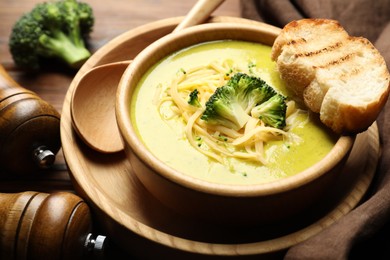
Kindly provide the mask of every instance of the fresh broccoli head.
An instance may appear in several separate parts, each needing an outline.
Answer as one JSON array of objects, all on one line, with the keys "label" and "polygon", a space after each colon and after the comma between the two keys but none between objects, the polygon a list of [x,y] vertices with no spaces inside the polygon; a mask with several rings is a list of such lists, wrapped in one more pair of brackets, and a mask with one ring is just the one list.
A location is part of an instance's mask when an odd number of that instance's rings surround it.
[{"label": "fresh broccoli head", "polygon": [[237,97],[237,99],[243,109],[248,113],[250,112],[252,108],[268,99],[273,96],[277,94],[273,88],[266,83],[266,82],[259,78],[242,73],[236,73],[227,83],[227,85],[232,86],[235,90]]},{"label": "fresh broccoli head", "polygon": [[277,94],[272,97],[266,101],[260,104],[252,109],[251,114],[253,117],[258,118],[262,121],[267,125],[277,128],[282,129],[286,126],[286,112],[287,106],[285,101],[286,99],[285,97],[279,94]]},{"label": "fresh broccoli head", "polygon": [[217,125],[221,125],[237,130],[243,127],[249,119],[249,116],[241,106],[236,93],[235,88],[228,84],[219,88],[210,96],[209,100],[205,104],[206,108],[201,117],[201,119],[206,121],[207,123]]},{"label": "fresh broccoli head", "polygon": [[63,61],[73,68],[79,68],[91,55],[84,42],[86,38],[92,30],[94,23],[93,9],[87,4],[79,2],[75,0],[62,0],[62,1],[39,3],[28,13],[22,16],[15,24],[11,32],[9,44],[10,51],[16,64],[21,67],[35,69],[39,69],[41,58],[57,58]]},{"label": "fresh broccoli head", "polygon": [[241,129],[246,124],[250,117],[250,112],[257,106],[264,103],[274,97],[279,95],[275,90],[264,81],[259,78],[242,73],[237,73],[223,86],[217,89],[211,96],[209,100],[205,103],[206,108],[201,117],[205,121],[210,124],[218,124],[237,130]]},{"label": "fresh broccoli head", "polygon": [[201,107],[201,104],[199,100],[198,95],[199,91],[196,89],[195,89],[189,94],[189,98],[188,103],[193,106],[197,107]]}]

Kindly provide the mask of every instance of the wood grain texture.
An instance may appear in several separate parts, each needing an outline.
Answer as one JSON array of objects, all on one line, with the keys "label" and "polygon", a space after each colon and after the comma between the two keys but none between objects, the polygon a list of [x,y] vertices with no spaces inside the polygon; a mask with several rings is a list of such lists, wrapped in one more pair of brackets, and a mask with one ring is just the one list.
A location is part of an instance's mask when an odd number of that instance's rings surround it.
[{"label": "wood grain texture", "polygon": [[60,192],[51,194],[34,192],[23,192],[21,193],[0,194],[0,203],[2,207],[0,215],[0,228],[1,232],[0,247],[0,255],[1,259],[39,259],[43,256],[47,259],[81,259],[88,254],[84,249],[84,242],[87,236],[92,231],[92,226],[90,212],[86,203],[79,197],[70,193]]},{"label": "wood grain texture", "polygon": [[206,21],[211,15],[214,11],[216,9],[225,1],[223,0],[200,0],[196,2],[196,3],[180,23],[172,32],[176,32],[194,25],[200,24]]},{"label": "wood grain texture", "polygon": [[74,128],[82,140],[93,149],[105,153],[112,153],[121,151],[124,147],[116,122],[115,111],[115,99],[117,87],[121,79],[123,73],[129,64],[128,60],[123,62],[113,63],[96,67],[84,74],[78,83],[72,94],[71,103],[71,117]]},{"label": "wood grain texture", "polygon": [[60,148],[60,115],[54,107],[39,97],[33,92],[24,88],[14,81],[0,64],[0,164],[0,171],[4,174],[24,176],[23,175],[30,174],[39,169],[34,157],[34,150],[40,146],[44,146],[54,154],[56,154]]},{"label": "wood grain texture", "polygon": [[[133,58],[142,47],[172,30],[181,19],[169,19],[146,25],[123,34],[98,51],[95,55],[79,72],[72,83],[66,97],[62,113],[63,118],[61,127],[64,153],[69,165],[77,192],[85,198],[93,208],[94,213],[102,227],[113,240],[132,255],[151,260],[155,256],[168,256],[174,259],[217,259],[227,255],[231,256],[257,259],[261,256],[282,252],[292,245],[310,237],[319,232],[350,211],[360,201],[368,187],[374,174],[379,154],[379,142],[377,126],[373,125],[369,131],[358,137],[350,156],[343,169],[340,180],[329,195],[314,208],[296,219],[275,225],[236,229],[230,227],[206,224],[174,212],[157,201],[140,183],[123,153],[103,155],[92,150],[79,139],[71,126],[69,101],[74,85],[85,71],[97,65]],[[216,17],[213,22],[230,20],[235,22],[244,21],[237,19]],[[128,50],[125,54],[122,49]]]}]

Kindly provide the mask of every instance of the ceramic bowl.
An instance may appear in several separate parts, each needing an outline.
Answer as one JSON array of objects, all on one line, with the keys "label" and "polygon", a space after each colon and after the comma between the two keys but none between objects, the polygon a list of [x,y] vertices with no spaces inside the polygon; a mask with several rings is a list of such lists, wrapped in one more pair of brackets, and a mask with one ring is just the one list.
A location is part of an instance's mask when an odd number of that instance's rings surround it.
[{"label": "ceramic bowl", "polygon": [[145,146],[138,136],[130,119],[129,105],[135,88],[143,75],[154,65],[163,58],[174,52],[193,45],[204,42],[229,39],[256,42],[272,46],[272,45],[280,30],[274,27],[238,24],[219,23],[195,26],[176,33],[165,36],[147,47],[132,62],[123,75],[117,91],[116,112],[118,126],[125,145],[125,152],[136,175],[149,192],[164,204],[182,214],[206,221],[214,221],[235,224],[273,223],[290,218],[309,207],[323,196],[325,190],[329,189],[335,181],[341,167],[345,161],[354,141],[354,137],[340,136],[334,147],[326,157],[316,164],[293,176],[269,183],[252,185],[232,185],[212,183],[191,177],[168,166],[154,156]]}]

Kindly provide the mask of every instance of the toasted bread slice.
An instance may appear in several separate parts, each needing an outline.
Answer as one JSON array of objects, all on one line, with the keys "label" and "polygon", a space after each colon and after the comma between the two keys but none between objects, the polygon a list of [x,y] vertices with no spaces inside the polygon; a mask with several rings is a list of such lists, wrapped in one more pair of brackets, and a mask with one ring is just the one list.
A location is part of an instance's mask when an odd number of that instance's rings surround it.
[{"label": "toasted bread slice", "polygon": [[294,21],[285,26],[273,45],[271,57],[277,62],[277,67],[282,78],[297,97],[312,111],[320,114],[321,121],[335,132],[341,134],[354,134],[365,130],[374,122],[387,100],[389,93],[390,76],[384,60],[376,48],[365,38],[349,36],[337,21],[325,19],[305,19]]}]

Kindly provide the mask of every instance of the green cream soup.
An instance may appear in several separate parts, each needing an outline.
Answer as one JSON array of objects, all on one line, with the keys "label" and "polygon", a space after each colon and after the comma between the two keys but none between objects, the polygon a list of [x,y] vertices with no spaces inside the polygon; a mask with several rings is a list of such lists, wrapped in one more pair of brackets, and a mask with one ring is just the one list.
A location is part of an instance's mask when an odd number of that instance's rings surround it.
[{"label": "green cream soup", "polygon": [[255,43],[236,41],[216,41],[193,46],[177,52],[165,58],[149,70],[139,83],[136,89],[131,105],[131,119],[140,137],[148,149],[158,158],[173,168],[199,179],[217,183],[250,185],[269,182],[293,175],[307,168],[322,159],[334,145],[337,138],[325,129],[314,115],[302,114],[297,120],[303,122],[290,130],[298,141],[287,142],[282,140],[267,142],[264,148],[264,155],[267,160],[266,165],[233,158],[229,158],[226,163],[222,164],[215,161],[206,156],[191,146],[184,133],[185,123],[179,118],[165,120],[161,115],[155,103],[156,95],[162,85],[167,85],[177,75],[178,71],[185,71],[191,68],[211,63],[212,61],[225,60],[233,61],[236,65],[254,70],[256,75],[264,80],[274,88],[288,97],[288,93],[275,68],[275,63],[270,60],[270,47]]}]

